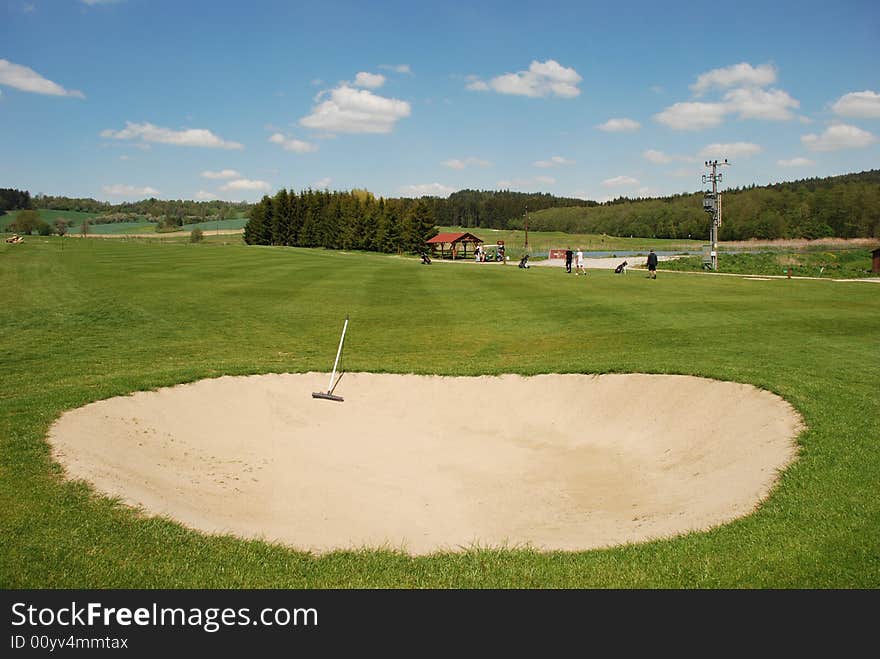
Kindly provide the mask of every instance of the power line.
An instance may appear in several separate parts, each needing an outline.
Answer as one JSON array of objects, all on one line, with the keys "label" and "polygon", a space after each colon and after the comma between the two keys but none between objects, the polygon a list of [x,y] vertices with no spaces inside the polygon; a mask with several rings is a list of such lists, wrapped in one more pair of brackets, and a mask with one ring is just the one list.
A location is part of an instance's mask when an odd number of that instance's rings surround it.
[{"label": "power line", "polygon": [[718,233],[722,220],[722,213],[721,194],[718,190],[718,183],[722,181],[723,175],[717,172],[718,167],[731,165],[725,158],[722,163],[717,160],[703,162],[705,166],[711,169],[711,174],[702,174],[702,181],[704,185],[711,182],[713,190],[704,192],[703,209],[712,215],[712,222],[710,230],[710,248],[711,268],[714,272],[718,270]]}]

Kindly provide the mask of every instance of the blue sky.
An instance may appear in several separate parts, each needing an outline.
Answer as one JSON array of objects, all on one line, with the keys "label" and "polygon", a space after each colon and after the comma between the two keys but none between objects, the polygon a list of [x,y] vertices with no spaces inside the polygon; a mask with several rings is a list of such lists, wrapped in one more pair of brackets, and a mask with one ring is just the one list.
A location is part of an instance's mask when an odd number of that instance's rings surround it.
[{"label": "blue sky", "polygon": [[281,188],[366,188],[381,196],[445,195],[462,188],[530,190],[601,200],[621,196],[651,196],[698,190],[706,157],[729,158],[725,188],[880,168],[880,2],[681,3],[503,2],[248,2],[137,0],[0,0],[0,187],[24,188],[36,193],[92,197],[115,202],[142,197],[253,200]]}]

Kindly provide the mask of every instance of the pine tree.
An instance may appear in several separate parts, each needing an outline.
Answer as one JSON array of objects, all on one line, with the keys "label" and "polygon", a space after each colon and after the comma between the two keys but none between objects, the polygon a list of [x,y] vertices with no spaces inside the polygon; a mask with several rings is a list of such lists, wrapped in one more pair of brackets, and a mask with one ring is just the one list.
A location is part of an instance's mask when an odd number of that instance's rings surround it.
[{"label": "pine tree", "polygon": [[405,215],[405,219],[402,226],[401,236],[404,249],[411,252],[420,252],[424,250],[426,241],[437,234],[429,205],[423,200],[418,200],[415,204],[411,205]]},{"label": "pine tree", "polygon": [[271,232],[271,244],[276,245],[290,245],[289,238],[291,231],[291,213],[290,198],[286,189],[282,188],[275,196],[273,200],[273,207],[274,211],[272,219]]},{"label": "pine tree", "polygon": [[262,200],[251,208],[249,212],[249,219],[245,227],[244,235],[244,239],[247,244],[269,245],[271,241],[271,221],[272,217],[271,208],[272,202],[268,196],[264,196]]}]

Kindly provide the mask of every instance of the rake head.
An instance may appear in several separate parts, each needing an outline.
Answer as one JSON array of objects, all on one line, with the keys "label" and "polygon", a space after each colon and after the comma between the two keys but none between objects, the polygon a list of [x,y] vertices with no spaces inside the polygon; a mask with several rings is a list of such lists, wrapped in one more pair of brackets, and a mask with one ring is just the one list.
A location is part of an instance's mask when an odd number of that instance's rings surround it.
[{"label": "rake head", "polygon": [[340,402],[344,401],[343,397],[334,395],[330,393],[317,392],[313,392],[312,395],[313,398],[323,399],[336,401]]}]

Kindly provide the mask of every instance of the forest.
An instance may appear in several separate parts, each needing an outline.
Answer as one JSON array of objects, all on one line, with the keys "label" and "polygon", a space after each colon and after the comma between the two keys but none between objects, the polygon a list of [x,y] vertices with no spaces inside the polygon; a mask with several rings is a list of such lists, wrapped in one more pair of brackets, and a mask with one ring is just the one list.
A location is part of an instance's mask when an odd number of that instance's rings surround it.
[{"label": "forest", "polygon": [[6,188],[0,188],[0,215],[4,215],[7,211],[16,210],[26,210],[32,208],[32,200],[29,192],[16,189]]},{"label": "forest", "polygon": [[[840,237],[845,238],[868,237],[880,238],[880,169],[834,177],[808,179],[760,187],[752,186],[724,191],[722,198],[722,222],[719,240]],[[582,208],[554,208],[529,215],[530,230],[666,238],[690,238],[708,237],[711,218],[702,208],[702,192],[651,199],[619,199],[599,205]],[[506,228],[522,229],[524,217],[513,217]]]},{"label": "forest", "polygon": [[92,198],[74,198],[63,196],[38,195],[31,198],[30,192],[0,188],[0,215],[5,211],[23,209],[72,211],[99,214],[89,222],[96,224],[127,222],[140,219],[162,222],[170,226],[179,226],[211,220],[221,220],[244,215],[252,205],[246,202],[175,200],[161,200],[154,198],[133,202],[124,202],[113,204],[96,200]]},{"label": "forest", "polygon": [[[527,220],[530,230],[681,239],[708,237],[710,216],[702,210],[702,191],[657,198],[619,198],[604,203],[545,194],[504,191],[461,190],[445,198],[436,197],[379,199],[364,189],[346,192],[282,190],[273,197],[265,196],[259,203],[152,199],[114,204],[87,199],[39,195],[32,198],[27,191],[0,188],[0,212],[18,209],[50,209],[102,213],[93,223],[132,221],[135,217],[152,219],[171,228],[201,221],[234,217],[247,213],[249,220],[245,235],[249,244],[318,245],[391,252],[419,250],[418,237],[429,232],[421,225],[479,228],[523,229]],[[721,240],[842,237],[880,237],[880,169],[860,173],[725,190],[722,196]]]},{"label": "forest", "polygon": [[307,190],[299,193],[282,189],[272,197],[266,196],[249,210],[249,219],[244,232],[244,239],[247,244],[316,247],[373,251],[395,253],[420,251],[424,249],[425,241],[437,234],[430,198],[420,199],[377,199],[367,191],[336,192]]}]

